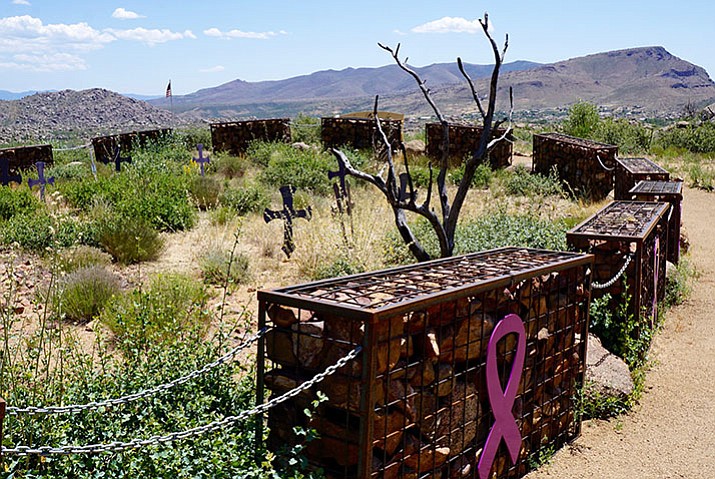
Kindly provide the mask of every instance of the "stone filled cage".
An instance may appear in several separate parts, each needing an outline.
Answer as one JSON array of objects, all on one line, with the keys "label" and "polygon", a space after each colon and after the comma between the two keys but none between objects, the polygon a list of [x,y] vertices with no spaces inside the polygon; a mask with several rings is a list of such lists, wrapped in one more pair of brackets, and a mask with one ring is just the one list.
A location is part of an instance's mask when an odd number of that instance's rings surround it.
[{"label": "stone filled cage", "polygon": [[141,147],[145,147],[150,143],[159,141],[171,135],[173,130],[169,128],[162,129],[157,129],[127,132],[119,134],[96,137],[92,138],[91,141],[96,160],[103,163],[109,163],[114,161],[113,154],[118,146],[122,155],[130,153],[135,146]]},{"label": "stone filled cage", "polygon": [[616,161],[614,194],[614,200],[628,200],[632,199],[628,192],[640,181],[643,180],[664,181],[668,181],[670,178],[669,172],[653,162],[645,158],[618,158]]},{"label": "stone filled cage", "polygon": [[[449,124],[449,151],[450,165],[455,166],[459,165],[469,158],[477,148],[482,135],[483,127],[477,126],[469,126]],[[497,143],[489,155],[489,164],[494,169],[505,168],[512,164],[513,146],[511,140],[514,138],[510,136]],[[426,156],[437,160],[441,158],[443,148],[442,131],[442,125],[438,123],[429,123],[425,125],[426,145]],[[491,131],[490,140],[503,136],[507,130],[499,128]]]},{"label": "stone filled cage", "polygon": [[284,142],[288,143],[291,141],[290,118],[281,118],[279,119],[269,119],[214,123],[210,124],[213,152],[227,152],[232,155],[237,156],[245,153],[252,141],[277,142]]},{"label": "stone filled cage", "polygon": [[[378,136],[376,124],[374,118],[332,117],[323,117],[321,121],[321,140],[325,149],[347,146],[358,149],[382,150],[384,146],[382,140]],[[380,118],[381,128],[387,137],[393,151],[397,151],[403,139],[403,120]]]},{"label": "stone filled cage", "polygon": [[[617,201],[611,203],[567,233],[567,242],[570,249],[595,254],[592,297],[598,298],[610,293],[612,298],[610,306],[613,311],[629,294],[628,314],[636,318],[636,327],[631,331],[632,339],[639,340],[641,335],[653,329],[657,322],[657,303],[664,298],[667,242],[667,215],[670,205],[666,203],[634,201]],[[630,261],[625,271],[625,280],[618,274],[630,257]],[[611,286],[598,288],[598,284],[605,286],[612,278],[616,278]]]},{"label": "stone filled cage", "polygon": [[568,185],[571,190],[580,196],[595,201],[599,201],[605,198],[613,188],[613,171],[615,167],[618,150],[617,146],[605,144],[557,133],[533,134],[533,172],[548,176],[554,168],[560,180]]},{"label": "stone filled cage", "polygon": [[34,167],[35,163],[40,162],[44,162],[48,165],[53,165],[53,150],[51,145],[47,144],[42,145],[20,146],[0,149],[0,159],[7,160],[8,164],[9,174],[18,174],[23,171]]},{"label": "stone filled cage", "polygon": [[680,255],[680,240],[682,209],[682,196],[683,181],[648,181],[642,180],[629,191],[629,199],[640,201],[653,201],[668,202],[671,206],[668,216],[668,237],[667,260],[675,264],[679,263]]},{"label": "stone filled cage", "polygon": [[[523,476],[529,468],[529,460],[543,448],[558,448],[577,437],[581,430],[575,400],[584,376],[592,255],[513,248],[501,249],[258,293],[260,327],[267,325],[271,328],[258,347],[258,402],[264,401],[264,389],[272,398],[300,385],[359,345],[363,348],[358,358],[309,390],[267,412],[268,446],[272,451],[298,443],[292,427],[314,428],[320,437],[308,443],[304,452],[312,466],[323,468],[328,478],[478,477],[480,455],[494,422],[486,376],[488,342],[495,326],[515,314],[525,337],[523,371],[507,407],[522,439],[513,464],[504,442],[500,438],[491,468],[498,478]],[[518,335],[512,333],[495,343],[494,369],[498,370],[499,392],[511,374],[519,352]],[[317,390],[328,396],[308,418],[302,413],[316,397]]]}]

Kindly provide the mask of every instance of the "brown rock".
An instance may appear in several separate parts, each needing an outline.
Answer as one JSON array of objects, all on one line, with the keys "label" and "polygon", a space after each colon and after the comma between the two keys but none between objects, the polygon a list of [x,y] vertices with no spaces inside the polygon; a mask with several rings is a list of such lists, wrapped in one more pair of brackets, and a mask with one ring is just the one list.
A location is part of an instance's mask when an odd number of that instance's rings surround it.
[{"label": "brown rock", "polygon": [[394,411],[388,414],[376,414],[374,422],[374,437],[377,439],[373,442],[373,446],[382,449],[389,456],[393,455],[402,442],[404,430],[411,426],[412,422],[407,419],[405,415],[398,411]]},{"label": "brown rock", "polygon": [[410,380],[410,384],[415,387],[424,387],[428,386],[433,383],[436,377],[435,368],[432,363],[427,361],[422,361],[416,368],[415,374],[413,376]]},{"label": "brown rock", "polygon": [[287,331],[279,329],[270,329],[265,336],[266,356],[271,360],[277,363],[288,366],[297,366],[299,363],[293,352],[292,334]]},{"label": "brown rock", "polygon": [[324,322],[300,322],[292,325],[294,335],[292,343],[293,347],[293,353],[296,357],[301,365],[307,368],[317,368],[321,366],[322,354],[325,343],[323,338]]},{"label": "brown rock", "polygon": [[494,318],[489,314],[471,316],[470,318],[459,321],[454,325],[444,328],[440,331],[439,352],[439,362],[451,363],[454,362],[459,363],[480,358],[486,353],[488,341],[495,324]]}]

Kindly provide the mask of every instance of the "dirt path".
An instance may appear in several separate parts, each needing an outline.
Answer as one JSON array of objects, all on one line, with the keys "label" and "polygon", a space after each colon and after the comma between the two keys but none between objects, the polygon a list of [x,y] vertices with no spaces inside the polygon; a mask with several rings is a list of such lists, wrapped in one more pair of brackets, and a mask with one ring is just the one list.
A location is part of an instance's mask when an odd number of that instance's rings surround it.
[{"label": "dirt path", "polygon": [[700,274],[690,300],[668,313],[664,329],[655,339],[651,356],[656,363],[647,375],[645,392],[639,405],[628,415],[609,421],[592,421],[584,424],[582,435],[573,446],[564,448],[556,454],[550,464],[527,476],[529,479],[554,478],[572,479],[579,478],[619,479],[626,478],[715,478],[715,219],[715,195],[686,188],[683,206],[683,222],[690,239],[692,259]]}]

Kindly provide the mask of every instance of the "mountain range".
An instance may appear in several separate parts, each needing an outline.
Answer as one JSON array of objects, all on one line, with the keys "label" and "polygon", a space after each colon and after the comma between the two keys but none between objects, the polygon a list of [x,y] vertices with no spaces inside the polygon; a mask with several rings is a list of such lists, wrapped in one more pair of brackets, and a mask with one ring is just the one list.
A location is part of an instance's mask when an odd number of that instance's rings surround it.
[{"label": "mountain range", "polygon": [[[715,101],[715,84],[703,68],[676,57],[660,46],[633,48],[590,55],[548,64],[520,61],[503,64],[499,83],[499,104],[504,111],[508,109],[508,90],[513,87],[515,110],[534,110],[566,107],[579,100],[589,101],[611,110],[623,109],[640,114],[658,116],[677,113],[687,105],[703,106]],[[395,64],[376,68],[349,68],[339,71],[329,70],[277,81],[249,82],[238,80],[172,98],[174,111],[187,112],[204,117],[244,117],[293,116],[298,113],[317,115],[329,115],[372,108],[375,95],[380,95],[382,108],[413,115],[432,114],[413,80]],[[426,82],[446,114],[457,115],[476,111],[471,94],[455,63],[433,65],[414,69]],[[464,65],[482,93],[488,90],[487,78],[491,73],[492,65]],[[170,102],[166,97],[148,101],[157,107],[170,108]]]}]

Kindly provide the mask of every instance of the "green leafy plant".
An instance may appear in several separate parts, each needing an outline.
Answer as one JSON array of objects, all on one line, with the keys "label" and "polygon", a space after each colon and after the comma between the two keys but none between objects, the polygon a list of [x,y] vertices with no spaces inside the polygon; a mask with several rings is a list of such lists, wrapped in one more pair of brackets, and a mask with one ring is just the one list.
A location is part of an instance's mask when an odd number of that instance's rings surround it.
[{"label": "green leafy plant", "polygon": [[327,195],[332,189],[327,174],[334,167],[332,158],[326,153],[321,152],[297,150],[286,144],[277,143],[272,145],[265,168],[260,174],[261,181],[276,188],[285,185],[292,185],[300,189],[308,190],[321,195]]},{"label": "green leafy plant", "polygon": [[201,210],[206,210],[216,206],[218,203],[218,199],[221,192],[221,183],[215,178],[211,176],[194,176],[189,183],[189,193],[197,205]]},{"label": "green leafy plant", "polygon": [[503,172],[500,176],[501,183],[507,194],[515,196],[559,196],[566,197],[567,195],[563,187],[558,178],[557,174],[554,170],[547,176],[537,174],[533,174],[523,166],[519,165],[511,172]]},{"label": "green leafy plant", "polygon": [[600,122],[600,118],[597,106],[588,102],[580,101],[570,106],[568,117],[563,126],[563,131],[568,135],[583,138],[590,138],[595,134]]},{"label": "green leafy plant", "polygon": [[[488,164],[480,164],[477,168],[471,183],[471,188],[485,189],[489,188],[494,177],[494,173]],[[458,185],[463,180],[465,165],[463,163],[450,173],[450,179],[454,185]]]},{"label": "green leafy plant", "polygon": [[17,215],[28,215],[33,213],[43,206],[27,187],[21,187],[16,189],[8,188],[0,188],[0,220],[7,220]]},{"label": "green leafy plant", "polygon": [[254,212],[261,212],[269,205],[269,196],[265,186],[257,183],[247,183],[240,187],[236,188],[228,188],[220,195],[219,200],[221,205],[231,209],[237,214],[242,216]]},{"label": "green leafy plant", "polygon": [[79,269],[95,266],[107,266],[111,264],[111,256],[107,253],[96,247],[85,245],[78,245],[64,249],[58,253],[57,260],[57,264],[60,270],[65,273],[71,273]]},{"label": "green leafy plant", "polygon": [[296,117],[291,120],[291,136],[293,141],[298,142],[315,145],[320,145],[321,141],[321,122],[319,118],[299,113]]},{"label": "green leafy plant", "polygon": [[317,280],[322,279],[339,277],[344,276],[361,273],[365,271],[365,267],[356,260],[345,255],[341,255],[330,263],[318,265],[313,274],[312,279]]}]

